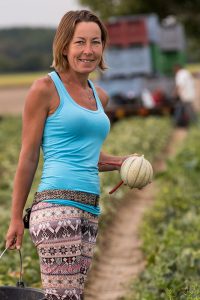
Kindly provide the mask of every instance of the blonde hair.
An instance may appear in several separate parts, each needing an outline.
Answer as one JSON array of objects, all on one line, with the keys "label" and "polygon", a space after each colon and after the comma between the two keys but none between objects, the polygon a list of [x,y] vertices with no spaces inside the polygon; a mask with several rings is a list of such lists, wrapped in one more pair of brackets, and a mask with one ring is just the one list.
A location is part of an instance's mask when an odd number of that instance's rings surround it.
[{"label": "blonde hair", "polygon": [[[105,48],[107,43],[107,37],[108,37],[106,28],[102,21],[92,12],[87,10],[79,10],[77,11],[70,11],[65,14],[62,18],[57,28],[53,43],[53,61],[52,66],[58,71],[63,71],[69,68],[68,59],[67,61],[67,56],[63,54],[64,48],[68,47],[70,42],[73,37],[76,25],[81,22],[95,22],[99,27],[101,31],[101,39],[103,47],[103,52]],[[107,68],[102,54],[102,57],[98,66],[101,70],[105,70]]]}]

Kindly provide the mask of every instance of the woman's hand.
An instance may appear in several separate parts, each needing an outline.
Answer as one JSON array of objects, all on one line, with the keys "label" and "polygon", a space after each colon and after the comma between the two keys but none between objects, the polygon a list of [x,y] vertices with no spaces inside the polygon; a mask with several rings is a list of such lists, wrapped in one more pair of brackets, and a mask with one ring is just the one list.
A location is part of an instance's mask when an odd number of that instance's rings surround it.
[{"label": "woman's hand", "polygon": [[23,238],[24,230],[24,224],[22,219],[18,219],[20,220],[15,220],[11,221],[6,237],[6,248],[8,248],[12,250],[14,249],[18,249],[18,251],[21,247]]}]

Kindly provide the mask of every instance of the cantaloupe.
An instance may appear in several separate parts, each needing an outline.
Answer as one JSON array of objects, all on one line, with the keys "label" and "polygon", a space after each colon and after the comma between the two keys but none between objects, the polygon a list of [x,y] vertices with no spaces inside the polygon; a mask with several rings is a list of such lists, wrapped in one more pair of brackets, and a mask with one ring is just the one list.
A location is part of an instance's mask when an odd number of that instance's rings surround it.
[{"label": "cantaloupe", "polygon": [[122,180],[124,184],[129,186],[131,188],[136,188],[140,189],[146,186],[147,185],[152,181],[153,177],[153,170],[152,166],[149,161],[145,159],[143,155],[141,156],[131,156],[126,159],[122,164],[120,171],[120,175]]}]

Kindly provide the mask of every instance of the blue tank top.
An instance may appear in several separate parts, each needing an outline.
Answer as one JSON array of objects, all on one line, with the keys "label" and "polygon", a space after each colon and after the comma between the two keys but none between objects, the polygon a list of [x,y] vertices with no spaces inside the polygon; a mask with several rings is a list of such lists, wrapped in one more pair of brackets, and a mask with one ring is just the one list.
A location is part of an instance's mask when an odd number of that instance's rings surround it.
[{"label": "blue tank top", "polygon": [[[87,192],[100,195],[100,185],[98,171],[98,162],[101,148],[110,128],[110,123],[108,118],[104,111],[103,107],[92,82],[89,79],[88,82],[93,91],[97,106],[97,110],[94,111],[83,107],[72,99],[61,80],[55,71],[48,74],[53,81],[57,90],[61,102],[55,112],[46,119],[43,134],[42,143],[42,147],[44,158],[44,162],[41,180],[38,189],[39,192],[46,190],[63,189]],[[95,207],[68,200],[56,200],[49,199],[48,202],[57,203],[75,206],[95,214],[99,214],[99,207]]]}]

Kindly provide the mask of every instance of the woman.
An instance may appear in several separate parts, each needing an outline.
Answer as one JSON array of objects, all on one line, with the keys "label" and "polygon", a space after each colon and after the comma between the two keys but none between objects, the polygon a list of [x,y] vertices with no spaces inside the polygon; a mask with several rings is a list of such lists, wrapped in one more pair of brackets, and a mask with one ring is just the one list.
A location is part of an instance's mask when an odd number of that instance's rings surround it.
[{"label": "woman", "polygon": [[[83,298],[84,284],[91,261],[97,233],[99,209],[99,184],[98,171],[106,171],[117,170],[125,157],[110,156],[99,151],[109,131],[110,124],[104,110],[109,98],[102,89],[94,86],[87,76],[97,68],[105,69],[103,54],[106,45],[107,35],[105,27],[96,15],[89,11],[83,10],[80,11],[69,11],[63,17],[57,29],[53,45],[53,66],[55,70],[47,76],[36,81],[31,88],[26,100],[23,117],[22,146],[14,182],[11,216],[11,220],[7,235],[7,247],[13,249],[21,247],[24,229],[22,217],[23,211],[32,183],[39,159],[40,146],[42,147],[44,158],[43,172],[39,186],[35,196],[30,221],[30,233],[33,241],[37,248],[40,260],[42,282],[45,293],[46,299],[78,300]],[[108,164],[112,162],[116,163],[116,167]]]}]

